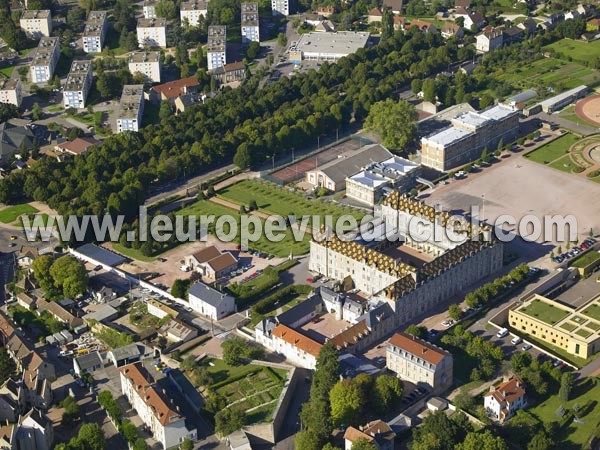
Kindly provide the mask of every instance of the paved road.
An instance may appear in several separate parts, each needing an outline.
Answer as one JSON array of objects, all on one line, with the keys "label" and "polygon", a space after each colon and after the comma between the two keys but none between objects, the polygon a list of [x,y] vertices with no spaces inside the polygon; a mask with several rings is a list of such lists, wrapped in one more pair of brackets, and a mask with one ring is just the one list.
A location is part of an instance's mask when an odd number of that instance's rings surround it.
[{"label": "paved road", "polygon": [[543,112],[531,117],[535,117],[548,122],[557,124],[557,125],[574,131],[585,136],[596,134],[600,131],[600,129],[585,125],[581,125],[561,117],[555,114],[551,115]]},{"label": "paved road", "polygon": [[276,450],[295,450],[294,440],[295,434],[300,430],[300,422],[299,415],[303,404],[308,400],[310,391],[310,383],[305,382],[305,378],[310,375],[310,371],[306,369],[298,368],[299,374],[299,380],[296,386],[293,397],[287,410],[277,443],[273,448]]}]

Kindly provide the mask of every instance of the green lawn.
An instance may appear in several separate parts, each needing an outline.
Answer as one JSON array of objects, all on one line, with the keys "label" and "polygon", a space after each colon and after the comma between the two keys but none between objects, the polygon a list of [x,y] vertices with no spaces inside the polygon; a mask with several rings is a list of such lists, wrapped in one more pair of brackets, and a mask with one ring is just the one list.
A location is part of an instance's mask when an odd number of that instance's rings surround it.
[{"label": "green lawn", "polygon": [[6,66],[8,67],[4,67],[0,68],[0,73],[3,77],[8,78],[10,78],[16,66]]},{"label": "green lawn", "polygon": [[559,327],[566,330],[570,332],[574,331],[574,330],[579,326],[570,322],[566,322],[562,324]]},{"label": "green lawn", "polygon": [[589,378],[578,384],[574,388],[569,401],[565,402],[561,401],[558,395],[553,395],[529,411],[536,417],[546,423],[557,421],[556,411],[562,404],[565,409],[572,410],[574,405],[578,404],[582,411],[581,423],[570,421],[561,428],[557,434],[553,437],[555,441],[556,447],[562,450],[572,450],[585,448],[594,432],[600,423],[600,407],[598,407],[598,399],[600,399],[600,380],[596,378]]},{"label": "green lawn", "polygon": [[582,310],[582,314],[583,314],[594,319],[598,321],[600,321],[600,306],[598,303],[594,303],[591,305],[583,311]]},{"label": "green lawn", "polygon": [[[285,233],[284,239],[279,242],[272,242],[262,233],[256,242],[250,242],[249,247],[271,254],[277,257],[287,257],[291,252],[295,255],[308,253],[310,237],[309,233],[305,233],[301,242],[295,242],[292,232],[289,228]],[[201,200],[180,210],[179,214],[184,215],[213,215],[218,217],[225,215],[233,216],[237,222],[238,226],[238,234],[234,239],[235,242],[240,242],[240,236],[239,229],[241,220],[239,211],[205,200]],[[215,224],[213,223],[208,228],[208,233],[215,234]],[[260,219],[264,230],[264,220]],[[230,231],[226,226],[225,231]]]},{"label": "green lawn", "polygon": [[139,250],[122,246],[120,243],[114,242],[112,245],[113,250],[129,258],[145,262],[150,262],[154,261],[157,257],[146,256],[142,254]]},{"label": "green lawn", "polygon": [[36,208],[28,204],[21,204],[8,207],[0,210],[0,222],[7,224],[12,223],[16,221],[18,217],[24,214],[34,214],[38,212]]},{"label": "green lawn", "polygon": [[543,164],[548,164],[566,154],[568,150],[573,144],[579,140],[579,138],[569,133],[568,133],[547,144],[540,147],[532,152],[528,153],[525,157],[533,161]]},{"label": "green lawn", "polygon": [[520,307],[518,311],[552,325],[558,322],[569,314],[569,312],[558,308],[552,305],[539,300],[533,300],[528,306]]},{"label": "green lawn", "polygon": [[252,312],[251,322],[248,324],[248,328],[254,329],[254,328],[259,322],[268,317],[274,317],[278,313],[278,309],[281,308],[281,312],[284,312],[288,310],[297,305],[306,299],[306,295],[302,295],[294,292],[292,292],[288,297],[283,299],[283,301],[278,302],[274,310],[261,314],[256,312]]},{"label": "green lawn", "polygon": [[571,264],[572,267],[579,268],[584,268],[596,261],[600,258],[600,252],[596,251],[588,251],[574,260]]},{"label": "green lawn", "polygon": [[565,38],[561,40],[544,47],[546,49],[551,49],[557,54],[559,58],[576,61],[576,62],[585,63],[594,59],[600,57],[600,41],[589,42],[572,40],[572,39]]}]

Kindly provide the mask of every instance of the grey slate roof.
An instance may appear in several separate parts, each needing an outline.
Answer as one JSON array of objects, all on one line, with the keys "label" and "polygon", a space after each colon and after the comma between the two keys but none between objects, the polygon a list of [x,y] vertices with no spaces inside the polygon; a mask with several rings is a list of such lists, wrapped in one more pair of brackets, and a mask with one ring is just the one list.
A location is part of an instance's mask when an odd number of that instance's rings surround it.
[{"label": "grey slate roof", "polygon": [[392,156],[391,152],[379,144],[369,144],[357,150],[352,154],[343,158],[339,158],[325,164],[318,169],[324,173],[337,184],[343,182],[346,178],[355,174],[367,165],[374,162],[380,162],[388,159]]},{"label": "grey slate roof", "polygon": [[285,325],[289,325],[304,317],[305,317],[318,308],[321,303],[321,297],[318,295],[313,295],[304,301],[277,316],[278,322]]},{"label": "grey slate roof", "polygon": [[19,153],[22,145],[28,148],[32,147],[34,134],[27,128],[15,126],[7,122],[0,123],[0,161],[4,161],[14,154]]},{"label": "grey slate roof", "polygon": [[210,287],[205,284],[200,282],[196,282],[190,287],[189,294],[199,299],[212,306],[217,307],[221,304],[223,300],[228,299],[235,299],[230,295],[219,291]]},{"label": "grey slate roof", "polygon": [[94,244],[84,244],[76,249],[78,252],[83,254],[108,266],[114,267],[127,261],[126,258]]},{"label": "grey slate roof", "polygon": [[383,303],[384,302],[371,309],[357,319],[357,323],[365,319],[367,328],[372,329],[377,326],[380,321],[385,319],[391,317],[394,313],[392,309],[388,303]]},{"label": "grey slate roof", "polygon": [[112,354],[117,361],[131,358],[138,357],[148,352],[145,345],[140,343],[134,343],[115,349],[111,350]]},{"label": "grey slate roof", "polygon": [[269,317],[262,320],[256,325],[255,329],[257,329],[261,331],[264,335],[270,335],[271,331],[277,326],[277,322],[271,317]]},{"label": "grey slate roof", "polygon": [[87,370],[91,368],[102,364],[102,360],[98,352],[96,351],[76,358],[77,364],[81,370]]}]

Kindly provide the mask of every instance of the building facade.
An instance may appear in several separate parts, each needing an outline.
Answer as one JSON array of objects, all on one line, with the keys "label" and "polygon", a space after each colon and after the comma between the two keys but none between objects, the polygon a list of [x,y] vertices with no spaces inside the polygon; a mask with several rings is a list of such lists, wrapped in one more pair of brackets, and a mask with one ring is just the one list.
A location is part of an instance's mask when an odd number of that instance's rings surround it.
[{"label": "building facade", "polygon": [[290,13],[290,1],[292,0],[271,0],[272,15],[275,16],[279,15],[288,16]]},{"label": "building facade", "polygon": [[83,50],[87,53],[101,53],[108,26],[107,21],[107,11],[91,11],[86,22],[82,40],[83,40]]},{"label": "building facade", "polygon": [[75,108],[80,109],[85,108],[86,100],[92,84],[92,62],[87,60],[74,60],[72,63],[71,68],[63,88],[63,98],[64,108]]},{"label": "building facade", "polygon": [[50,37],[52,30],[52,18],[50,10],[25,10],[21,16],[20,21],[20,26],[29,38],[36,39],[43,37]]},{"label": "building facade", "polygon": [[201,17],[206,18],[208,10],[208,1],[202,0],[193,0],[189,1],[182,1],[180,9],[180,19],[183,26],[186,22],[188,26],[198,26],[200,21]]},{"label": "building facade", "polygon": [[0,82],[0,103],[8,103],[20,107],[22,100],[22,90],[21,83],[19,79],[2,79]]},{"label": "building facade", "polygon": [[120,133],[124,131],[139,131],[142,122],[142,118],[144,107],[144,96],[143,85],[124,85],[119,107],[119,114],[117,120],[117,132]]},{"label": "building facade", "polygon": [[212,71],[226,64],[226,26],[222,25],[214,25],[208,27],[207,56],[207,62],[208,70]]},{"label": "building facade", "polygon": [[45,83],[51,80],[54,75],[55,68],[60,56],[60,52],[59,37],[42,37],[39,42],[32,59],[30,67],[30,72],[32,83]]},{"label": "building facade", "polygon": [[484,396],[484,407],[487,413],[491,416],[498,422],[502,424],[516,413],[517,410],[522,409],[526,406],[525,389],[523,381],[518,376],[513,376],[496,386],[491,386],[489,391]]},{"label": "building facade", "polygon": [[504,143],[509,143],[517,136],[519,128],[519,112],[517,108],[502,104],[497,104],[479,112],[465,112],[452,119],[450,126],[421,139],[421,146],[422,164],[443,171],[447,171],[470,162],[480,157],[486,147],[490,153],[494,151],[501,139]]},{"label": "building facade", "polygon": [[143,18],[138,20],[137,27],[136,29],[139,47],[142,48],[145,46],[167,48],[166,37],[166,19],[160,18],[147,19]]},{"label": "building facade", "polygon": [[254,2],[243,2],[241,5],[241,25],[242,45],[247,45],[251,42],[260,42],[259,23],[259,18],[258,3]]},{"label": "building facade", "polygon": [[246,67],[244,63],[240,61],[228,64],[227,64],[212,71],[211,73],[219,83],[224,84],[241,81],[245,79],[246,73]]},{"label": "building facade", "polygon": [[212,288],[201,282],[196,282],[190,287],[189,294],[189,304],[195,311],[213,320],[219,320],[235,312],[236,310],[235,298],[230,295]]},{"label": "building facade", "polygon": [[503,45],[504,35],[502,29],[494,29],[482,32],[476,36],[476,50],[481,53],[486,53],[496,49]]},{"label": "building facade", "polygon": [[139,73],[143,74],[148,82],[157,83],[161,82],[160,52],[133,52],[129,55],[128,66],[129,70],[132,74]]},{"label": "building facade", "polygon": [[403,333],[397,333],[392,336],[386,349],[386,367],[400,377],[420,386],[425,386],[433,391],[440,392],[452,385],[453,379],[453,358],[451,354],[436,346],[413,336]]},{"label": "building facade", "polygon": [[156,1],[154,0],[145,0],[142,7],[143,11],[143,15],[145,19],[155,19],[157,18],[156,11]]}]

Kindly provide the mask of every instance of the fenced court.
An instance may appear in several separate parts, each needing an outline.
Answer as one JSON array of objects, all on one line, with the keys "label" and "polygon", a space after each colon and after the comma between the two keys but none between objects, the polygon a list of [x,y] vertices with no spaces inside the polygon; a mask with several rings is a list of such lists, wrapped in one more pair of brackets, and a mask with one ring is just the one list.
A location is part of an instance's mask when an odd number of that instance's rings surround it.
[{"label": "fenced court", "polygon": [[594,95],[581,100],[575,105],[575,112],[578,117],[583,120],[591,123],[597,126],[600,126],[600,95]]},{"label": "fenced court", "polygon": [[269,174],[263,175],[263,178],[281,185],[288,184],[304,177],[305,173],[336,159],[341,155],[354,151],[372,142],[359,136],[353,136],[350,138],[339,142],[315,154],[307,156],[281,169],[275,171]]}]

